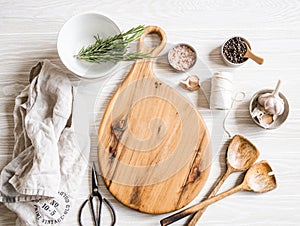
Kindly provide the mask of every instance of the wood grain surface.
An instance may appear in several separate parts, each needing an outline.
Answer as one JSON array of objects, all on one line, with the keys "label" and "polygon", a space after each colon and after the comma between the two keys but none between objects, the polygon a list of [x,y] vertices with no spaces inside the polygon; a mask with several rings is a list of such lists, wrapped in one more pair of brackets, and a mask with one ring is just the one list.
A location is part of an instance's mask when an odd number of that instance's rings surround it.
[{"label": "wood grain surface", "polygon": [[[153,60],[164,48],[166,44],[166,34],[162,29],[156,26],[147,26],[144,33],[138,41],[139,51],[150,52],[152,58],[136,61],[128,74],[111,99],[103,116],[98,133],[98,142],[99,162],[103,178],[110,192],[121,202],[127,206],[142,212],[158,214],[170,212],[182,208],[194,199],[203,187],[209,175],[211,159],[211,149],[209,132],[202,118],[197,109],[175,90],[158,80],[153,71]],[[160,36],[160,43],[152,51],[144,41],[152,32]],[[162,198],[165,202],[159,202]]]},{"label": "wood grain surface", "polygon": [[[234,73],[234,88],[236,92],[243,91],[247,94],[244,100],[235,104],[227,122],[228,128],[233,134],[241,134],[253,142],[261,152],[260,160],[267,159],[276,175],[278,186],[274,191],[260,195],[241,192],[217,203],[208,209],[202,217],[199,225],[237,225],[266,226],[299,225],[300,219],[299,211],[300,207],[300,157],[299,153],[300,139],[300,104],[299,100],[300,72],[300,2],[296,0],[247,0],[243,1],[185,0],[148,0],[142,1],[130,0],[92,0],[84,2],[77,0],[54,1],[36,0],[1,0],[0,21],[0,138],[0,168],[4,167],[11,159],[14,142],[12,112],[15,98],[27,83],[29,70],[38,60],[46,58],[64,68],[59,59],[56,49],[56,40],[59,30],[67,19],[76,14],[87,11],[96,11],[109,17],[124,31],[138,24],[154,24],[163,28],[167,34],[169,43],[188,43],[197,50],[198,59],[212,71],[229,71]],[[284,125],[277,130],[266,131],[255,125],[249,117],[248,106],[251,96],[260,89],[273,88],[279,78],[283,81],[281,91],[287,98],[290,105],[290,114]],[[234,70],[225,65],[220,54],[220,47],[225,39],[237,34],[249,39],[254,52],[266,59],[262,66],[250,61],[242,67]],[[112,197],[102,181],[101,186],[101,193],[112,202],[117,212],[117,225],[159,225],[159,221],[167,215],[150,215],[140,213],[124,206]],[[191,204],[195,204],[205,197],[209,190],[225,169],[225,149],[223,144],[227,144],[228,139],[225,135],[220,137],[212,133],[212,138],[222,144],[212,149],[214,153],[210,176],[204,188]],[[77,200],[73,211],[66,219],[64,225],[77,225],[77,214],[80,204],[87,198],[89,190],[88,170],[78,191]],[[104,79],[95,84],[85,83],[83,91],[88,93],[91,86],[96,86],[111,95],[123,79],[122,75],[107,85]],[[15,226],[16,215],[0,204],[0,226]],[[92,138],[90,157],[90,162],[97,161],[97,129],[91,131]],[[241,180],[238,175],[231,175],[222,187],[220,192],[231,188]],[[187,93],[190,98],[191,103],[195,105],[202,114],[206,114],[205,109],[198,107],[201,92]],[[176,86],[185,75],[165,78],[181,91],[181,87]],[[189,74],[196,74],[202,79],[208,75],[200,73],[196,68]],[[104,213],[103,226],[109,222],[109,213]],[[100,123],[92,121],[91,126],[95,129]],[[222,119],[216,126],[222,130]],[[185,221],[179,221],[173,225],[183,225]],[[93,113],[94,107],[85,108]],[[89,215],[84,219],[89,221]]]}]

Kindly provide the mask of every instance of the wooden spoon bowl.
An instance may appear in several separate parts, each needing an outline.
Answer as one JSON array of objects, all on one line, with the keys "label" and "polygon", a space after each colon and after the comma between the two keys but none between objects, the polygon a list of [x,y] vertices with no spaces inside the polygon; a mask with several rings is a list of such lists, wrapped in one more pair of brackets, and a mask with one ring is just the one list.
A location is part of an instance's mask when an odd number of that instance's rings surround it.
[{"label": "wooden spoon bowl", "polygon": [[227,160],[228,166],[233,168],[234,171],[243,171],[247,169],[251,166],[252,166],[259,156],[259,152],[257,149],[250,141],[243,137],[239,135],[235,135],[228,147],[227,156]]},{"label": "wooden spoon bowl", "polygon": [[250,168],[245,176],[243,184],[244,184],[244,189],[246,190],[253,191],[257,193],[262,193],[270,191],[276,188],[276,181],[275,176],[269,164],[265,161],[261,161],[260,163],[256,164]]}]

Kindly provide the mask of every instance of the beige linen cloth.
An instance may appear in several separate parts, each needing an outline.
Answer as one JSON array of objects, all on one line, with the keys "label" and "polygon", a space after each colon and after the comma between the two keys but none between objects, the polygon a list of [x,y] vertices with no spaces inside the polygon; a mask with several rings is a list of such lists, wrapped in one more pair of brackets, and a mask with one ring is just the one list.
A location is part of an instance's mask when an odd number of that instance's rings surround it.
[{"label": "beige linen cloth", "polygon": [[78,145],[72,122],[72,110],[73,106],[74,90],[67,76],[48,60],[46,60],[36,65],[32,70],[30,74],[30,83],[20,94],[15,100],[14,117],[15,124],[14,129],[15,144],[13,152],[13,160],[6,166],[2,170],[0,177],[0,199],[7,207],[18,215],[16,225],[28,226],[39,225],[53,225],[62,223],[67,215],[71,210],[74,197],[74,193],[80,184],[81,180],[88,164]]}]

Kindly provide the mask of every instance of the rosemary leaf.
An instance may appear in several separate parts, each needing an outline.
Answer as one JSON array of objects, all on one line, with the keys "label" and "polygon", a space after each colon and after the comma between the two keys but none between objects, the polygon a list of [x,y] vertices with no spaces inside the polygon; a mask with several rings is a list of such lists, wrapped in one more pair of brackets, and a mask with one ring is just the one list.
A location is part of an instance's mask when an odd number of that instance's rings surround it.
[{"label": "rosemary leaf", "polygon": [[128,32],[118,34],[104,39],[100,38],[98,34],[94,36],[95,40],[95,43],[86,47],[82,47],[78,54],[74,56],[78,59],[93,63],[109,62],[109,61],[113,62],[122,61],[129,61],[146,58],[150,58],[150,53],[134,52],[128,52],[128,45],[132,42],[141,37],[145,30],[143,24],[138,26],[127,31]]}]

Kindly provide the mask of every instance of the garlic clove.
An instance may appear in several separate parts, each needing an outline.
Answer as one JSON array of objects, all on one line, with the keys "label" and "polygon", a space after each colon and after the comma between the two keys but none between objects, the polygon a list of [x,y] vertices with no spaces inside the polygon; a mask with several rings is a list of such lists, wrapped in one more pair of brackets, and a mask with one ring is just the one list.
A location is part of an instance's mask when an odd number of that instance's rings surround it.
[{"label": "garlic clove", "polygon": [[185,87],[189,90],[194,91],[199,89],[200,87],[199,81],[200,81],[198,77],[195,75],[191,75],[193,76],[189,76],[184,80],[180,82],[181,84],[185,85]]},{"label": "garlic clove", "polygon": [[262,122],[268,125],[272,124],[274,121],[274,120],[273,116],[268,114],[264,114],[263,116],[262,114],[261,120]]},{"label": "garlic clove", "polygon": [[265,112],[263,109],[259,109],[263,107],[259,106],[261,107],[255,107],[251,113],[252,118],[255,118],[260,125],[264,128],[269,128],[275,120],[274,116],[266,113]]},{"label": "garlic clove", "polygon": [[274,120],[273,116],[268,114],[263,114],[262,116],[258,118],[259,123],[262,127],[267,128],[268,128],[273,124]]},{"label": "garlic clove", "polygon": [[265,101],[270,97],[272,96],[271,93],[264,93],[266,94],[262,94],[260,97],[259,95],[258,102],[261,106],[263,106],[265,105]]},{"label": "garlic clove", "polygon": [[253,118],[257,117],[258,118],[260,117],[265,113],[258,108],[258,107],[255,107],[251,113],[251,115]]}]

